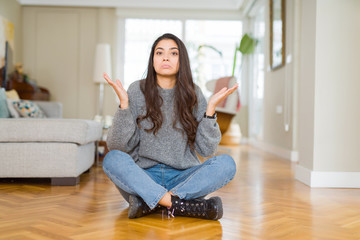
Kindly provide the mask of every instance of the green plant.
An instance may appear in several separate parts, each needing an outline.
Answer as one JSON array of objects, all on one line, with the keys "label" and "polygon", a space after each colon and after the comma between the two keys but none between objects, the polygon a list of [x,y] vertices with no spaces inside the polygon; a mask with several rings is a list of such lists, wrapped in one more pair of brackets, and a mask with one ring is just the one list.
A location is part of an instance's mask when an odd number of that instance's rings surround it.
[{"label": "green plant", "polygon": [[[240,46],[238,45],[236,46],[235,51],[233,65],[232,76],[234,76],[235,70],[236,61],[237,57],[237,53],[239,52],[243,55],[242,56],[246,55],[251,54],[254,52],[256,45],[258,41],[255,39],[251,37],[246,33],[247,34],[244,34],[240,42]],[[242,67],[243,61],[241,61],[241,65],[240,68]]]},{"label": "green plant", "polygon": [[221,51],[214,47],[210,45],[203,44],[198,47],[198,52],[200,52],[201,48],[208,48],[213,50],[218,53],[220,57],[223,57],[223,55]]}]

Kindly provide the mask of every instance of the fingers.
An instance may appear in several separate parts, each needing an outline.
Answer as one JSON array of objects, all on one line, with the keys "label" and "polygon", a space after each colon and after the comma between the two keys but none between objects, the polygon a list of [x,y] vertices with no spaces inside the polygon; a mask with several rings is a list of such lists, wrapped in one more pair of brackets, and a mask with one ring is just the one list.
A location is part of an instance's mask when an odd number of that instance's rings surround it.
[{"label": "fingers", "polygon": [[122,85],[120,81],[118,80],[116,80],[116,84],[112,81],[108,75],[108,73],[107,75],[104,71],[103,76],[104,78],[109,84],[110,85],[115,88],[117,86],[118,86],[123,90],[125,90]]},{"label": "fingers", "polygon": [[238,86],[237,82],[233,87],[229,89],[226,87],[222,88],[221,90],[216,93],[216,95],[220,95],[225,93],[226,94],[230,93],[228,94],[230,94],[234,92],[238,87]]},{"label": "fingers", "polygon": [[226,87],[222,88],[218,93],[222,93],[227,91],[229,89]]},{"label": "fingers", "polygon": [[119,87],[123,90],[125,91],[124,87],[123,86],[120,81],[120,80],[117,79],[116,82]]},{"label": "fingers", "polygon": [[238,84],[235,84],[232,88],[228,89],[226,87],[220,90],[216,95],[221,97],[225,96],[226,97],[233,93],[238,87]]},{"label": "fingers", "polygon": [[227,90],[226,94],[230,95],[231,94],[238,88],[238,84],[235,84],[233,87]]},{"label": "fingers", "polygon": [[103,75],[104,79],[111,85],[113,82],[108,75],[104,72]]},{"label": "fingers", "polygon": [[239,86],[237,82],[231,89],[235,89],[234,90],[238,88],[238,87]]},{"label": "fingers", "polygon": [[231,94],[238,88],[238,84],[235,84],[232,88],[228,89],[225,87],[215,94],[210,98],[209,103],[210,105],[217,106],[220,102],[226,98]]},{"label": "fingers", "polygon": [[223,94],[228,90],[227,87],[222,88],[221,90],[214,94],[215,95],[219,96]]}]

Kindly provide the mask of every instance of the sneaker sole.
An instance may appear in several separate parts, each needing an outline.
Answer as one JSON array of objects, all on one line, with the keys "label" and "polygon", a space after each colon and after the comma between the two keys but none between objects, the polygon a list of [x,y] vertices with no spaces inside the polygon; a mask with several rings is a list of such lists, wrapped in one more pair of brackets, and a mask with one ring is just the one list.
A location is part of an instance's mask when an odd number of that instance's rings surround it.
[{"label": "sneaker sole", "polygon": [[223,214],[223,212],[222,201],[220,197],[211,197],[213,198],[209,198],[215,200],[216,204],[218,208],[217,215],[212,219],[210,220],[217,220],[221,218],[222,218]]},{"label": "sneaker sole", "polygon": [[139,203],[139,201],[137,197],[133,195],[130,195],[129,198],[129,204],[128,217],[129,219],[133,219],[136,218],[137,211]]}]

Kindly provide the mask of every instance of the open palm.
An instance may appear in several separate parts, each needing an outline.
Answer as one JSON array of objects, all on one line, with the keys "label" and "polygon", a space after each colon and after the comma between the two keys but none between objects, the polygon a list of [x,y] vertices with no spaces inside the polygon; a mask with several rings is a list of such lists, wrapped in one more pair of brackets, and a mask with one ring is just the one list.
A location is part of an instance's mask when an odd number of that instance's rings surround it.
[{"label": "open palm", "polygon": [[124,109],[128,108],[128,104],[129,100],[128,99],[128,95],[126,91],[119,80],[117,80],[114,82],[111,80],[109,76],[105,73],[103,75],[104,79],[108,82],[108,84],[112,86],[116,93],[120,101],[120,108]]},{"label": "open palm", "polygon": [[231,88],[229,88],[229,89],[225,87],[211,97],[209,101],[208,105],[215,108],[219,103],[231,94],[238,88],[238,84],[236,84]]}]

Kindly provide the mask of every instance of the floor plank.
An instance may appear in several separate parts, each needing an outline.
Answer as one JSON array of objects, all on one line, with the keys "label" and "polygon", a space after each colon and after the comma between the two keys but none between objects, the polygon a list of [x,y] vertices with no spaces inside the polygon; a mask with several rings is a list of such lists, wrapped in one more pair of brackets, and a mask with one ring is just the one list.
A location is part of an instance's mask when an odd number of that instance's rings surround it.
[{"label": "floor plank", "polygon": [[47,182],[22,180],[18,181],[0,180],[0,239],[75,239],[227,239],[323,239],[360,240],[360,189],[312,189],[294,179],[294,168],[295,164],[257,149],[245,145],[243,146],[221,146],[218,154],[227,153],[233,156],[237,165],[237,172],[233,182],[209,196],[221,196],[224,206],[224,217],[219,221],[212,221],[179,217],[168,219],[166,214],[157,213],[143,218],[131,220],[127,218],[128,205],[105,175],[100,167],[94,166],[89,173],[82,174],[79,186],[52,186]]}]

